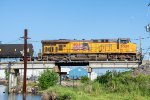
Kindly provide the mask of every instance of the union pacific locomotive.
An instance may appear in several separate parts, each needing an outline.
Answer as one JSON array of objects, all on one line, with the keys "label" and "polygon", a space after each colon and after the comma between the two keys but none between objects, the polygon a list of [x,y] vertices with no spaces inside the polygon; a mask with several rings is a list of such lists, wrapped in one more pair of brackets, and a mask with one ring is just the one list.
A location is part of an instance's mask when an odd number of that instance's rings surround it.
[{"label": "union pacific locomotive", "polygon": [[141,60],[141,53],[138,53],[137,50],[137,46],[136,44],[131,42],[129,38],[119,38],[117,39],[103,39],[81,40],[71,40],[67,39],[51,40],[43,40],[41,41],[42,45],[42,53],[39,53],[38,58],[38,60],[42,60],[57,61],[98,61],[117,60],[123,60],[132,61]]}]

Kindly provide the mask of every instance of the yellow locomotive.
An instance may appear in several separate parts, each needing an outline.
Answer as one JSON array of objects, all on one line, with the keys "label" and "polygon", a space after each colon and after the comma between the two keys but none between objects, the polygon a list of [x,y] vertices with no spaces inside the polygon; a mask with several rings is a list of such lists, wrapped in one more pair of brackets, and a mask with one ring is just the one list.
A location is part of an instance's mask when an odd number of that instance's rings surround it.
[{"label": "yellow locomotive", "polygon": [[131,61],[140,60],[140,55],[137,55],[137,45],[134,43],[130,42],[130,39],[126,38],[120,38],[116,39],[102,39],[82,40],[71,40],[67,39],[51,40],[42,40],[42,52],[40,56],[39,54],[39,59],[45,60],[56,61],[93,61],[97,61],[116,60],[127,60]]}]

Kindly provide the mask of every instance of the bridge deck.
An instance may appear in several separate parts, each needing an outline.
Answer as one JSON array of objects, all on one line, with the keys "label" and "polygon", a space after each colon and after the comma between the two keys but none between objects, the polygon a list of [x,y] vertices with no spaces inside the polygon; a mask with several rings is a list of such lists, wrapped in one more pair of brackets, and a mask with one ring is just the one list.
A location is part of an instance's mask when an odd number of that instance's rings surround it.
[{"label": "bridge deck", "polygon": [[[59,61],[61,62],[49,61],[28,61],[27,64],[27,68],[30,69],[39,69],[52,68],[56,66],[88,66],[94,68],[113,68],[111,67],[115,68],[113,67],[120,68],[135,68],[139,66],[139,62],[137,61],[71,61],[65,62]],[[0,68],[2,69],[9,68],[11,65],[11,68],[19,69],[23,69],[24,67],[24,62],[0,62]]]}]

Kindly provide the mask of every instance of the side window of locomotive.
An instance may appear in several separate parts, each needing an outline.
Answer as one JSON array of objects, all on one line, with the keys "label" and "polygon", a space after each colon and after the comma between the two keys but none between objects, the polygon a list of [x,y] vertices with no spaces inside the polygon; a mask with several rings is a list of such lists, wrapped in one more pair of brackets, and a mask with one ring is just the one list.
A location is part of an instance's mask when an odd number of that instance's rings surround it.
[{"label": "side window of locomotive", "polygon": [[45,47],[45,52],[47,52],[47,47]]},{"label": "side window of locomotive", "polygon": [[48,49],[48,52],[50,52],[50,46]]},{"label": "side window of locomotive", "polygon": [[63,45],[63,51],[64,49],[66,46],[67,45]]},{"label": "side window of locomotive", "polygon": [[58,47],[56,47],[56,52],[58,52]]},{"label": "side window of locomotive", "polygon": [[52,47],[52,52],[54,52],[54,47]]},{"label": "side window of locomotive", "polygon": [[51,47],[50,48],[50,52],[52,52]]},{"label": "side window of locomotive", "polygon": [[59,51],[62,51],[63,49],[63,45],[59,45]]}]

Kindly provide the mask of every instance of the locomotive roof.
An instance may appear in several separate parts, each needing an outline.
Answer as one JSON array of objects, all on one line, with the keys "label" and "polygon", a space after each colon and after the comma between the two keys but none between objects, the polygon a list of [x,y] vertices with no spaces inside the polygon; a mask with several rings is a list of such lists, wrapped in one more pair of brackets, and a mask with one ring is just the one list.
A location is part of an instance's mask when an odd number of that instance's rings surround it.
[{"label": "locomotive roof", "polygon": [[60,39],[58,40],[44,40],[40,41],[43,43],[56,42],[70,42],[77,41],[81,41],[84,42],[82,41],[89,42],[92,40],[76,40],[64,39]]},{"label": "locomotive roof", "polygon": [[119,38],[117,39],[97,39],[85,40],[86,39],[78,40],[74,39],[74,40],[69,39],[65,39],[51,40],[42,40],[41,43],[45,43],[56,42],[117,42],[118,39],[124,40],[128,40],[128,41],[131,39],[127,38]]}]

